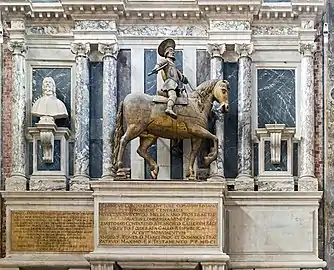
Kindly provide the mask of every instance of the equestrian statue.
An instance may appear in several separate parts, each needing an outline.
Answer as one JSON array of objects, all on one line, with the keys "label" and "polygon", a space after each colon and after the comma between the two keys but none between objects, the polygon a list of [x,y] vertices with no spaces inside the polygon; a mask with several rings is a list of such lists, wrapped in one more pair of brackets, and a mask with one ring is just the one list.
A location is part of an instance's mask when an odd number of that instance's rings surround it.
[{"label": "equestrian statue", "polygon": [[[154,96],[138,92],[129,93],[120,104],[117,115],[115,133],[113,139],[114,168],[116,172],[116,179],[127,179],[123,165],[123,158],[126,145],[132,140],[138,137],[140,138],[140,144],[136,152],[143,158],[148,161],[152,178],[156,179],[159,171],[159,167],[156,162],[148,153],[148,148],[154,144],[159,137],[170,139],[191,139],[191,151],[189,159],[189,165],[186,172],[186,176],[188,180],[195,180],[194,163],[203,139],[209,139],[213,141],[213,146],[210,153],[204,157],[204,163],[208,166],[217,158],[218,150],[218,139],[215,135],[208,131],[208,121],[214,100],[220,104],[219,108],[223,113],[227,113],[229,108],[228,101],[229,84],[226,80],[214,79],[206,81],[199,85],[185,97],[181,95],[181,91],[178,87],[179,82],[190,85],[187,78],[176,68],[174,55],[175,47],[175,42],[171,39],[166,39],[159,45],[158,52],[160,56],[165,57],[162,61],[158,63],[149,75],[160,72],[164,82],[162,89]],[[123,130],[124,123],[126,127],[125,133]]]}]

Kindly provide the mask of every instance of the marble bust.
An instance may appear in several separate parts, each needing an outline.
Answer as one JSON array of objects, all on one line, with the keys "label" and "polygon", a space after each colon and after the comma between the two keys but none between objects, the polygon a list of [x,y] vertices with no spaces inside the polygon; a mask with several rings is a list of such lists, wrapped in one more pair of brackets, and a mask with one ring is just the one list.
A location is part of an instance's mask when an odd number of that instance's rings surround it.
[{"label": "marble bust", "polygon": [[33,105],[31,111],[32,115],[40,117],[40,121],[36,125],[36,127],[39,131],[39,136],[41,144],[43,151],[43,161],[46,163],[53,163],[54,149],[54,137],[57,127],[55,123],[55,119],[68,118],[68,113],[65,104],[60,100],[56,96],[56,87],[54,79],[51,77],[45,77],[42,84],[42,88],[43,96],[36,101]]},{"label": "marble bust", "polygon": [[43,96],[34,103],[32,107],[31,114],[35,116],[41,117],[40,123],[45,121],[52,122],[56,119],[66,118],[68,117],[68,113],[64,103],[56,97],[56,87],[54,79],[51,77],[45,77],[42,84],[42,92]]}]

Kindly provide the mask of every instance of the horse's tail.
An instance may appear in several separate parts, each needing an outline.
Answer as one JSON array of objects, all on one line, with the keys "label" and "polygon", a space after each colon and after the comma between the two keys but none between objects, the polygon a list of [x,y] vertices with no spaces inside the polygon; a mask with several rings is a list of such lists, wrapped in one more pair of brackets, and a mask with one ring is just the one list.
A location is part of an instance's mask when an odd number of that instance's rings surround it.
[{"label": "horse's tail", "polygon": [[115,132],[113,138],[113,157],[114,155],[113,162],[113,166],[116,170],[118,151],[119,153],[120,143],[121,137],[122,137],[124,133],[123,130],[123,101],[122,101],[119,106],[116,119],[116,125]]}]

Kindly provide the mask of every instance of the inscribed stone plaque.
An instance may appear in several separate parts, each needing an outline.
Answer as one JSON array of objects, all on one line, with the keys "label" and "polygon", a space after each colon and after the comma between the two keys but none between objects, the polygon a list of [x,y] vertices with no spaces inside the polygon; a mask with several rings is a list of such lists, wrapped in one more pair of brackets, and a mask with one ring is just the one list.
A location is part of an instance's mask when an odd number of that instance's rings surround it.
[{"label": "inscribed stone plaque", "polygon": [[93,251],[94,247],[93,236],[94,220],[93,211],[11,211],[11,250],[19,252],[88,252]]},{"label": "inscribed stone plaque", "polygon": [[101,203],[99,206],[99,241],[100,245],[135,246],[146,246],[150,245],[169,246],[218,246],[218,204],[200,203],[107,203]]}]

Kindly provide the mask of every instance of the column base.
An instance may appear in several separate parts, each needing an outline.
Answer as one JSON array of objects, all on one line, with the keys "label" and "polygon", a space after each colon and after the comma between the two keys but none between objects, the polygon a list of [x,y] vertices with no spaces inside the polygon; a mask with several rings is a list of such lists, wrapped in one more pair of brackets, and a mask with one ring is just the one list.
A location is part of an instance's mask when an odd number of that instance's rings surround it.
[{"label": "column base", "polygon": [[70,186],[69,190],[72,191],[86,191],[90,190],[90,180],[88,176],[86,175],[75,175],[70,181]]},{"label": "column base", "polygon": [[25,176],[21,175],[12,175],[10,178],[6,179],[5,184],[5,190],[8,191],[26,191],[27,189],[27,180]]},{"label": "column base", "polygon": [[293,177],[289,177],[269,176],[263,176],[258,178],[258,191],[294,191],[294,181]]},{"label": "column base", "polygon": [[235,179],[234,190],[237,191],[254,191],[254,180],[251,176],[247,175],[240,175]]},{"label": "column base", "polygon": [[318,179],[314,177],[310,176],[303,176],[298,179],[298,191],[318,191]]},{"label": "column base", "polygon": [[222,175],[217,174],[213,174],[211,175],[207,178],[207,182],[221,182],[225,181],[225,177]]},{"label": "column base", "polygon": [[66,189],[66,177],[64,176],[60,176],[40,175],[32,175],[30,181],[29,190],[32,191],[65,191]]},{"label": "column base", "polygon": [[101,180],[107,181],[111,181],[115,180],[115,175],[114,175],[108,174],[110,175],[102,175]]}]

